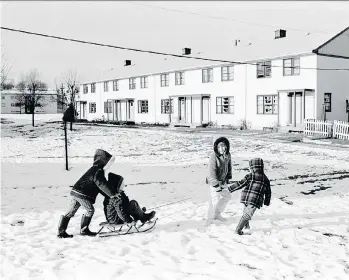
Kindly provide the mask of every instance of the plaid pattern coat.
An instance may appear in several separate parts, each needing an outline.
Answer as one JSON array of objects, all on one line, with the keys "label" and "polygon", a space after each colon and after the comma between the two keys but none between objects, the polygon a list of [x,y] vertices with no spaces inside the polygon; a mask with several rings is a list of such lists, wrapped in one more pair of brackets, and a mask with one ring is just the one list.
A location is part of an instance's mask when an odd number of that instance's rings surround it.
[{"label": "plaid pattern coat", "polygon": [[264,165],[263,160],[259,158],[256,158],[249,161],[250,168],[251,172],[245,176],[242,180],[234,183],[228,187],[228,191],[232,192],[243,188],[241,196],[241,203],[248,205],[253,205],[260,209],[263,205],[269,206],[270,202],[271,196],[270,182],[268,178],[264,173]]}]

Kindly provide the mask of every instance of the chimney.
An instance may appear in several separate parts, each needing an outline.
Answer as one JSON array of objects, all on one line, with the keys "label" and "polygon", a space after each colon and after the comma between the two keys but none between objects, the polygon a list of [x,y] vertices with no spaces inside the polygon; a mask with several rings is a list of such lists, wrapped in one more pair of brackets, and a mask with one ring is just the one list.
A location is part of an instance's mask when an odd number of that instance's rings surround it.
[{"label": "chimney", "polygon": [[182,51],[182,55],[190,55],[191,53],[191,49],[189,48],[183,48]]},{"label": "chimney", "polygon": [[284,38],[286,37],[286,30],[280,29],[278,30],[276,30],[275,33],[275,39]]},{"label": "chimney", "polygon": [[236,39],[234,45],[237,46],[239,45],[240,41],[240,39]]},{"label": "chimney", "polygon": [[125,60],[124,66],[130,66],[131,64],[131,60]]}]

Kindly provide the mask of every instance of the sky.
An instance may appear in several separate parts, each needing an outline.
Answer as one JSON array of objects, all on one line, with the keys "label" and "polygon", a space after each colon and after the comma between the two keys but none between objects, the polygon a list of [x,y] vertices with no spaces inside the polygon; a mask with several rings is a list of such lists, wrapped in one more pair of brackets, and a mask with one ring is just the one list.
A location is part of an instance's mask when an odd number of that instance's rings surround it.
[{"label": "sky", "polygon": [[[238,1],[137,1],[19,1],[1,1],[1,26],[33,32],[126,47],[181,54],[184,47],[192,47],[192,55],[204,56],[205,51],[218,52],[221,46],[233,46],[235,39],[239,39],[246,45],[251,42],[255,44],[274,39],[274,30],[281,28],[287,30],[287,36],[303,36],[309,32],[320,35],[328,34],[329,38],[349,26],[349,1],[272,1],[268,2]],[[153,55],[76,43],[1,30],[1,50],[5,62],[11,66],[10,78],[17,82],[22,75],[34,68],[38,69],[44,82],[53,88],[60,80],[62,73],[72,70],[78,71],[80,82],[110,71],[114,67],[123,65],[125,59],[130,59],[134,62],[147,64],[154,63],[160,58]]]}]

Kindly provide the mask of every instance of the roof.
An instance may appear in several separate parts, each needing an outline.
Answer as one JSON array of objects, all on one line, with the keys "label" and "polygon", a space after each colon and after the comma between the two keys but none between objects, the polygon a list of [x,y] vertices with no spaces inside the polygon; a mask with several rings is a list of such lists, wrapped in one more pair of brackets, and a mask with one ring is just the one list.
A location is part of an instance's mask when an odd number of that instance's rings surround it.
[{"label": "roof", "polygon": [[[12,89],[10,90],[1,90],[1,95],[14,95],[20,94],[24,93],[16,89]],[[35,93],[38,95],[57,95],[57,91],[52,89],[48,89],[47,91],[42,91]],[[29,95],[29,92],[28,93]]]},{"label": "roof", "polygon": [[287,36],[283,38],[267,40],[262,42],[253,43],[247,46],[236,46],[232,45],[226,46],[220,46],[212,51],[205,51],[199,55],[191,55],[200,57],[226,61],[228,62],[218,62],[193,59],[183,57],[179,58],[159,55],[151,55],[151,60],[147,54],[142,54],[146,59],[141,60],[141,55],[139,60],[136,61],[136,65],[126,66],[121,65],[114,68],[106,73],[96,73],[93,79],[87,79],[83,84],[113,80],[114,79],[124,79],[162,73],[199,68],[219,66],[224,64],[238,62],[246,62],[251,63],[262,60],[279,58],[283,57],[306,54],[310,54],[320,46],[331,40],[333,36],[326,34],[309,34],[298,36]]}]

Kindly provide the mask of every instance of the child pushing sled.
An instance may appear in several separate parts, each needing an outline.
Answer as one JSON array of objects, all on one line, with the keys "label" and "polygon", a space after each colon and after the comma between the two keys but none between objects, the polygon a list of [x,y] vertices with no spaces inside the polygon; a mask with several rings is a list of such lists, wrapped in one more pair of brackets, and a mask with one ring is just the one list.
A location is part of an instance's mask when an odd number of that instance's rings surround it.
[{"label": "child pushing sled", "polygon": [[[110,172],[109,174],[110,182],[107,181],[105,177],[105,171],[114,163],[115,157],[101,149],[97,149],[94,156],[94,161],[92,167],[89,168],[75,184],[70,194],[72,198],[69,210],[66,214],[61,216],[58,227],[58,232],[57,236],[60,238],[70,238],[74,237],[66,232],[70,220],[75,214],[81,206],[85,210],[85,214],[82,217],[80,235],[95,236],[97,232],[91,232],[89,228],[90,223],[95,210],[93,205],[95,202],[97,195],[100,193],[106,197],[104,204],[106,217],[108,221],[113,221],[119,217],[124,222],[130,221],[130,215],[135,214],[134,218],[139,218],[140,220],[149,219],[150,216],[154,217],[155,212],[150,215],[142,214],[137,202],[132,201],[127,204],[127,196],[123,194],[119,187],[123,184],[123,178]],[[110,209],[117,209],[115,213]]]}]

